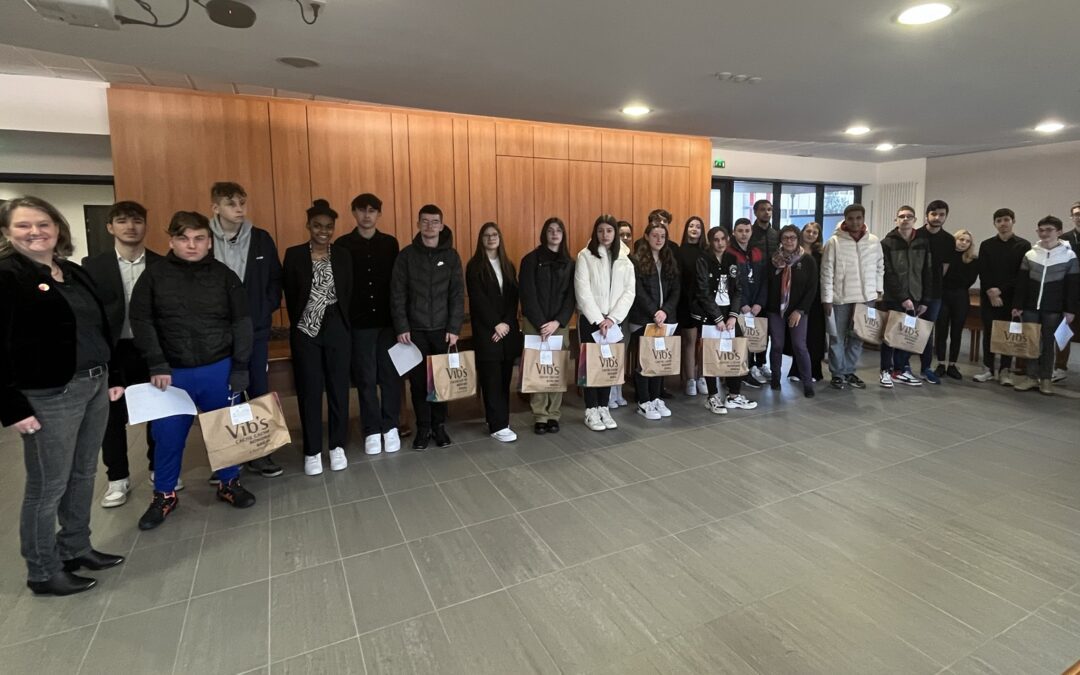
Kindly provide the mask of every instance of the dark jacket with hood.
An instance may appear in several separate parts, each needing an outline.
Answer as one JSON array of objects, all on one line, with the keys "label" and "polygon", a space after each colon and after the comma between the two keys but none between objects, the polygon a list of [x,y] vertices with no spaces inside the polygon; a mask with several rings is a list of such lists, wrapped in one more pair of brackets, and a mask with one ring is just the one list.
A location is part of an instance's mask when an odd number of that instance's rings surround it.
[{"label": "dark jacket with hood", "polygon": [[[250,240],[242,282],[247,294],[247,303],[255,338],[266,340],[269,336],[274,312],[280,309],[282,296],[282,267],[273,238],[266,230],[256,227],[246,220],[241,227],[250,227]],[[216,253],[212,251],[212,256],[220,260]],[[219,235],[214,231],[215,241]]]},{"label": "dark jacket with hood", "polygon": [[566,328],[572,318],[575,306],[574,273],[574,261],[569,255],[551,251],[543,241],[544,233],[541,233],[541,244],[522,259],[519,274],[520,299],[523,316],[538,329],[542,324],[552,320],[558,321],[560,328]]},{"label": "dark jacket with hood", "polygon": [[[680,290],[681,274],[677,264],[672,256],[673,269],[654,265],[653,273],[646,273],[636,256],[632,256],[635,273],[635,298],[626,320],[631,324],[644,325],[654,322],[654,316],[657,311],[663,310],[667,316],[665,323],[672,323],[676,321]],[[646,255],[651,255],[651,250],[646,250]]]},{"label": "dark jacket with hood", "polygon": [[[729,250],[725,250],[719,261],[714,253],[707,253],[699,258],[696,269],[696,278],[691,309],[692,315],[704,324],[717,324],[739,315],[742,304],[740,289],[740,273],[738,263]],[[721,302],[717,302],[718,290]]]},{"label": "dark jacket with hood", "polygon": [[[472,328],[472,343],[478,361],[511,361],[522,353],[523,339],[518,324],[517,314],[519,294],[518,283],[513,274],[503,273],[502,285],[500,285],[489,260],[473,258],[466,267],[466,282],[470,304],[470,320]],[[509,333],[496,343],[492,339],[495,327],[500,323],[506,323],[510,329]]]},{"label": "dark jacket with hood", "polygon": [[894,228],[881,241],[884,260],[884,298],[886,302],[901,303],[906,300],[910,300],[916,305],[927,305],[933,292],[933,280],[930,245],[927,238],[913,235],[910,243],[899,232],[899,228]]},{"label": "dark jacket with hood", "polygon": [[451,230],[444,227],[434,248],[425,246],[418,232],[411,244],[402,249],[395,262],[391,282],[391,310],[395,333],[399,335],[411,331],[444,331],[459,335],[464,319],[464,283],[460,257],[453,247]]},{"label": "dark jacket with hood", "polygon": [[[740,277],[741,303],[748,306],[759,305],[764,308],[767,302],[766,258],[763,248],[754,244],[752,238],[746,249],[741,249],[737,241],[732,237],[730,244],[726,250],[735,260],[739,268]],[[740,305],[736,310],[742,310]]]}]

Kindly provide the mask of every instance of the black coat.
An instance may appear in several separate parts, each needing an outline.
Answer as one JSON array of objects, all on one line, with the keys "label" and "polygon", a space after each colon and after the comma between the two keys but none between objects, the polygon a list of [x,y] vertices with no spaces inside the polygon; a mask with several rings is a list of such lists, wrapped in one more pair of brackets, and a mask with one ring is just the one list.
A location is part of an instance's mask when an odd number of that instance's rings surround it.
[{"label": "black coat", "polygon": [[[478,361],[510,361],[520,355],[524,342],[518,325],[517,314],[519,291],[516,279],[504,273],[503,285],[501,289],[488,261],[474,259],[467,265],[466,282],[470,303],[470,318],[473,337],[472,342]],[[491,341],[495,326],[500,323],[506,323],[510,328],[510,332],[498,342]]]},{"label": "black coat", "polygon": [[173,366],[187,368],[208,365],[228,357],[232,359],[234,372],[247,371],[252,349],[253,331],[247,305],[247,294],[238,276],[224,264],[209,255],[197,262],[187,262],[170,252],[161,263],[145,270],[137,282],[130,301],[129,316],[137,347],[146,361],[151,375],[171,374]]},{"label": "black coat", "polygon": [[[709,253],[699,258],[696,269],[696,280],[691,308],[692,316],[703,323],[715,324],[739,315],[741,306],[740,269],[735,257],[726,251],[718,261],[714,253]],[[726,284],[730,304],[718,305],[715,300],[718,288],[722,282]]]},{"label": "black coat", "polygon": [[424,245],[420,234],[416,235],[412,243],[400,251],[394,266],[391,283],[391,310],[395,334],[400,334],[414,330],[425,331],[444,331],[459,335],[464,319],[464,285],[461,260],[452,245],[452,234],[447,227],[440,234],[437,246],[433,248]]},{"label": "black coat", "polygon": [[681,274],[681,291],[678,306],[678,320],[681,325],[691,320],[691,307],[694,297],[697,278],[697,264],[699,259],[707,253],[705,249],[693,244],[682,244],[675,251]]},{"label": "black coat", "polygon": [[677,310],[680,294],[680,274],[677,264],[673,270],[655,268],[651,274],[645,274],[636,259],[632,257],[635,273],[635,298],[627,317],[629,324],[644,325],[654,322],[654,314],[661,309],[668,315],[664,323],[673,323],[677,321]]},{"label": "black coat", "polygon": [[[305,243],[288,248],[285,253],[283,271],[283,287],[286,306],[291,326],[295,329],[301,319],[309,300],[313,275],[313,263],[311,259],[309,244]],[[330,247],[330,258],[337,301],[332,311],[338,311],[346,327],[350,326],[351,316],[350,308],[353,289],[352,257],[348,251],[335,243]]]},{"label": "black coat", "polygon": [[[6,427],[34,415],[32,407],[20,390],[59,388],[65,386],[75,373],[77,353],[77,328],[75,316],[51,275],[50,269],[33,261],[18,253],[12,253],[0,260],[0,422]],[[73,280],[87,287],[99,305],[106,344],[113,345],[105,310],[91,277],[75,263],[59,261],[65,280]],[[110,385],[120,385],[114,372],[110,371]]]},{"label": "black coat", "polygon": [[909,243],[899,234],[899,228],[894,228],[881,241],[884,259],[884,300],[888,302],[901,303],[906,300],[910,300],[917,305],[927,305],[933,294],[933,276],[930,246],[928,238],[914,236]]},{"label": "black coat", "polygon": [[552,320],[558,321],[561,328],[567,327],[575,310],[574,280],[575,262],[568,257],[560,257],[542,244],[522,258],[519,275],[520,297],[523,316],[538,329],[542,324]]},{"label": "black coat", "polygon": [[[82,262],[82,267],[94,281],[100,298],[104,306],[110,329],[112,335],[118,338],[121,334],[127,310],[127,304],[116,251],[112,248],[92,257],[85,257]],[[162,260],[164,257],[148,249],[145,252],[145,270]]]},{"label": "black coat", "polygon": [[280,309],[282,290],[282,268],[274,241],[270,234],[261,228],[252,227],[251,237],[243,284],[247,294],[247,304],[255,337],[267,338],[272,325],[273,313]]},{"label": "black coat", "polygon": [[[789,300],[784,316],[788,316],[792,311],[797,310],[804,316],[808,315],[815,299],[818,295],[819,283],[819,273],[817,261],[813,256],[803,254],[795,264],[792,270]],[[766,308],[768,312],[779,312],[781,301],[781,278],[783,270],[774,266],[770,259],[768,266],[769,281],[768,286],[769,290]]]}]

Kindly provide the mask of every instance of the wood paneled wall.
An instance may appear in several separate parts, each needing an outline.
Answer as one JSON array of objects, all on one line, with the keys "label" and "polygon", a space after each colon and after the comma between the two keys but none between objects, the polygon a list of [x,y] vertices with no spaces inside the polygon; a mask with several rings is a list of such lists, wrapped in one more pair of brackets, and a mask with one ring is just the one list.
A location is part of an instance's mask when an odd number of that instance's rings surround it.
[{"label": "wood paneled wall", "polygon": [[457,249],[466,260],[474,249],[476,235],[484,222],[495,220],[502,226],[509,255],[516,261],[536,245],[543,220],[556,215],[566,221],[574,253],[586,244],[594,219],[603,212],[632,222],[639,233],[651,209],[666,208],[674,214],[673,238],[681,237],[682,223],[691,215],[707,216],[711,183],[711,144],[708,138],[643,133],[448,114],[386,107],[247,97],[132,87],[112,87],[108,96],[117,199],[136,199],[151,210],[150,246],[161,251],[168,245],[163,227],[176,209],[210,211],[209,188],[214,181],[233,180],[247,187],[251,220],[274,234],[280,250],[307,240],[304,212],[313,198],[326,198],[340,214],[339,235],[354,225],[348,206],[356,193],[373,192],[383,200],[382,230],[395,233],[403,245],[414,237],[417,210],[426,203],[438,204],[455,235]]}]

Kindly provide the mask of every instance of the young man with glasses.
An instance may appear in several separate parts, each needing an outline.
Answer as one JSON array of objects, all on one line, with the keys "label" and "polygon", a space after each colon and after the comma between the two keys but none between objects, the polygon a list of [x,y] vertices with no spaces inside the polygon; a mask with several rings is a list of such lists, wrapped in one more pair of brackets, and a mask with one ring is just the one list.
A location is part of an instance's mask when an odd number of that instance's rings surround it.
[{"label": "young man with glasses", "polygon": [[[1071,231],[1061,236],[1061,240],[1070,246],[1073,252],[1080,256],[1080,200],[1073,203],[1070,210],[1073,227]],[[1052,382],[1060,382],[1065,380],[1067,376],[1067,371],[1071,350],[1071,341],[1064,348],[1057,351],[1052,378]]]},{"label": "young man with glasses", "polygon": [[[895,221],[897,226],[881,240],[884,259],[884,300],[889,311],[901,311],[912,316],[921,317],[925,314],[929,303],[928,295],[932,292],[932,277],[930,244],[926,238],[917,237],[915,232],[916,212],[911,206],[904,205],[898,209]],[[895,382],[911,386],[921,386],[923,381],[912,373],[909,362],[912,353],[894,348],[883,342],[880,348],[880,358],[881,370],[879,382],[882,387],[892,388]]]}]

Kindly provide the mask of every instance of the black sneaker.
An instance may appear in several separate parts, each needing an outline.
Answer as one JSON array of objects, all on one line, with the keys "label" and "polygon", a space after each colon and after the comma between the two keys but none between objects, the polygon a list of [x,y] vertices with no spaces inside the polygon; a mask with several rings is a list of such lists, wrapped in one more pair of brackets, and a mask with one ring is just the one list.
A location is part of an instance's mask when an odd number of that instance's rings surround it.
[{"label": "black sneaker", "polygon": [[433,429],[433,436],[437,446],[441,448],[446,447],[452,444],[452,441],[447,432],[444,425],[439,425]]},{"label": "black sneaker", "polygon": [[857,389],[865,389],[867,384],[863,381],[854,374],[848,374],[845,379],[846,383],[850,386]]},{"label": "black sneaker", "polygon": [[543,422],[536,422],[534,425],[534,433],[538,435],[542,435],[547,433],[547,423]]},{"label": "black sneaker", "polygon": [[140,518],[138,522],[138,526],[140,530],[148,530],[153,529],[163,523],[167,515],[173,511],[178,506],[178,500],[175,492],[169,493],[154,492],[152,502],[148,509]]},{"label": "black sneaker", "polygon": [[549,420],[546,425],[548,433],[554,434],[559,432],[560,428],[559,424],[557,420]]},{"label": "black sneaker", "polygon": [[217,498],[228,503],[236,508],[248,508],[254,505],[256,501],[255,496],[241,485],[238,478],[234,478],[226,483],[219,485],[217,492]]},{"label": "black sneaker", "polygon": [[840,376],[833,376],[831,379],[830,384],[834,389],[842,390],[846,388],[846,383],[844,378]]},{"label": "black sneaker", "polygon": [[947,374],[947,370],[945,364],[939,363],[934,372],[939,378],[944,376]]},{"label": "black sneaker", "polygon": [[815,392],[814,387],[810,386],[805,388],[804,389],[804,396],[807,398],[815,398]]},{"label": "black sneaker", "polygon": [[431,434],[430,430],[424,429],[418,429],[412,445],[413,450],[422,451],[427,449],[430,441]]},{"label": "black sneaker", "polygon": [[770,382],[770,390],[777,391],[781,390],[781,381],[777,378],[773,378]]},{"label": "black sneaker", "polygon": [[945,375],[953,379],[958,380],[962,380],[963,378],[962,374],[955,365],[950,365],[945,371]]},{"label": "black sneaker", "polygon": [[258,473],[264,477],[269,478],[279,476],[285,471],[282,467],[273,462],[272,457],[268,456],[257,459],[247,463],[246,468],[250,471]]},{"label": "black sneaker", "polygon": [[762,384],[762,383],[752,376],[748,374],[748,375],[743,376],[742,381],[743,385],[748,386],[755,389],[760,389]]}]

